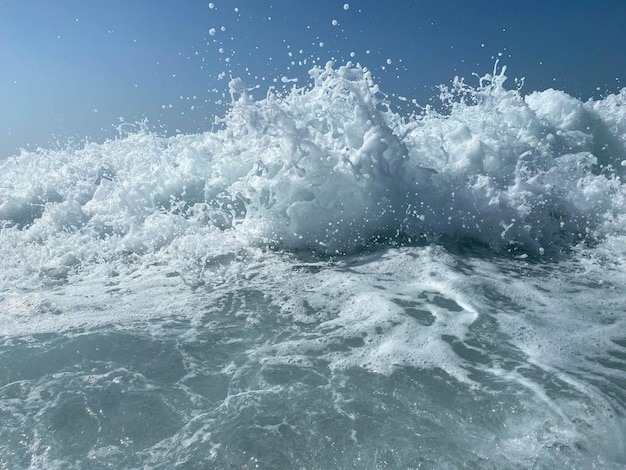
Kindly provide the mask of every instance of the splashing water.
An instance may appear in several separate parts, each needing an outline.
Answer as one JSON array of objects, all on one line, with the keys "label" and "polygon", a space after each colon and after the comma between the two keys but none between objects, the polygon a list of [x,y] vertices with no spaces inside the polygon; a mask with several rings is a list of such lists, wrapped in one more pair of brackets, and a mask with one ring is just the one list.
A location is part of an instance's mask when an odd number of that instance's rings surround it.
[{"label": "splashing water", "polygon": [[[102,257],[108,260],[130,256],[165,255],[190,236],[245,239],[244,244],[337,255],[379,243],[409,243],[423,239],[435,241],[443,237],[480,243],[498,252],[526,256],[555,255],[582,242],[595,243],[618,231],[623,215],[622,161],[625,154],[623,92],[599,102],[582,103],[554,89],[522,97],[518,91],[504,89],[504,73],[484,76],[475,90],[457,78],[452,88],[441,90],[446,115],[428,108],[419,116],[407,119],[393,113],[367,70],[350,65],[334,68],[331,62],[323,69],[312,69],[313,88],[295,88],[286,97],[270,92],[265,100],[253,101],[241,80],[231,81],[232,108],[224,119],[217,121],[218,131],[163,139],[145,130],[101,145],[88,143],[83,149],[27,153],[3,163],[0,215],[5,222],[3,236],[18,238],[36,252],[25,261],[40,263],[29,269],[40,272],[47,265],[89,266]],[[16,256],[5,252],[8,261]]]},{"label": "splashing water", "polygon": [[441,108],[426,107],[410,117],[398,114],[363,66],[330,64],[310,70],[311,85],[255,100],[243,80],[230,81],[231,109],[208,133],[163,138],[143,126],[117,139],[76,149],[25,151],[0,166],[0,320],[0,413],[0,464],[12,468],[83,468],[87,466],[249,468],[451,468],[590,467],[619,468],[626,463],[624,293],[625,225],[626,91],[584,103],[555,89],[523,95],[505,87],[505,68],[480,78],[476,88],[459,79],[441,90]]}]

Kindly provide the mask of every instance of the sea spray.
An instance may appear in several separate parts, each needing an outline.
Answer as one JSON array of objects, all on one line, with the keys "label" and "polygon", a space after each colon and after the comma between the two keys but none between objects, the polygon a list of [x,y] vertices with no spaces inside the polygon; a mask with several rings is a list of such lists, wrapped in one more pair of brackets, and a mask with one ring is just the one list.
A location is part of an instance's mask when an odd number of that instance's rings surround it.
[{"label": "sea spray", "polygon": [[506,90],[504,70],[482,77],[476,89],[459,79],[441,93],[446,113],[427,108],[421,115],[407,118],[395,114],[366,69],[354,64],[337,67],[331,63],[311,71],[312,84],[283,94],[270,90],[266,98],[254,101],[241,81],[232,81],[233,107],[212,132],[163,138],[145,129],[117,139],[72,150],[25,152],[2,163],[0,190],[4,276],[16,280],[37,277],[63,278],[76,271],[88,272],[103,261],[144,262],[152,258],[173,260],[198,243],[206,247],[205,256],[236,239],[244,246],[260,246],[330,255],[344,254],[372,245],[457,240],[483,245],[500,254],[553,257],[581,243],[597,243],[616,229],[615,218],[623,217],[623,189],[620,178],[625,160],[623,91],[600,102],[581,102],[553,89],[524,96],[517,90]]},{"label": "sea spray", "polygon": [[1,163],[0,177],[0,468],[75,468],[115,466],[126,468],[346,468],[367,466],[386,468],[525,468],[529,467],[622,468],[626,464],[624,294],[624,165],[625,92],[585,103],[553,89],[526,95],[506,88],[503,68],[481,78],[475,88],[458,79],[442,91],[442,109],[425,108],[417,117],[398,114],[363,66],[330,64],[311,70],[311,85],[254,100],[243,80],[231,81],[232,107],[210,132],[164,138],[143,127],[102,144],[88,143],[81,148],[27,152]]}]

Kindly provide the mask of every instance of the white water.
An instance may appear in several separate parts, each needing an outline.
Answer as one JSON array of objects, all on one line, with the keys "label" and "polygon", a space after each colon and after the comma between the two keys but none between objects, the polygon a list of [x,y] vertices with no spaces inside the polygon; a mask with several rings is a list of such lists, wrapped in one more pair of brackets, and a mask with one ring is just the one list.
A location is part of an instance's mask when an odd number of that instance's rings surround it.
[{"label": "white water", "polygon": [[13,468],[157,467],[260,468],[455,468],[465,463],[473,468],[619,468],[625,464],[626,346],[624,278],[625,242],[626,90],[599,101],[582,102],[555,89],[526,95],[505,88],[504,70],[483,77],[475,89],[459,80],[442,92],[442,110],[425,109],[415,117],[395,114],[366,69],[331,64],[311,71],[311,85],[254,102],[241,80],[231,81],[232,109],[209,133],[162,138],[142,127],[111,141],[73,149],[26,151],[0,165],[0,336],[1,465]]}]

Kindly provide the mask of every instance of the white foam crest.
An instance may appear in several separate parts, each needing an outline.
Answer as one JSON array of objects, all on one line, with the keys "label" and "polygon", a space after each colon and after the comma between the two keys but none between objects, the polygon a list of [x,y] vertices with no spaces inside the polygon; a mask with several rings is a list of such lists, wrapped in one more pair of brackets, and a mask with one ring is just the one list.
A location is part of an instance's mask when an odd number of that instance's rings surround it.
[{"label": "white foam crest", "polygon": [[523,96],[518,90],[505,90],[504,70],[481,78],[476,89],[457,78],[449,88],[442,87],[445,114],[427,107],[420,116],[404,117],[394,113],[366,68],[349,63],[339,68],[331,63],[310,72],[312,84],[281,95],[271,89],[265,99],[254,101],[242,80],[231,80],[232,108],[210,133],[162,138],[144,129],[102,144],[88,144],[79,149],[29,151],[2,163],[0,175],[0,253],[5,261],[3,280],[26,284],[41,277],[61,281],[76,271],[90,272],[107,263],[113,271],[131,263],[180,262],[182,269],[262,246],[337,255],[370,245],[411,243],[421,238],[474,240],[499,252],[525,256],[549,256],[584,242],[622,236],[624,225],[624,191],[621,179],[626,158],[624,91],[600,101],[583,103],[555,89]]},{"label": "white foam crest", "polygon": [[269,236],[275,244],[293,249],[313,249],[332,254],[366,244],[373,237],[396,232],[403,195],[393,186],[402,175],[418,180],[429,173],[417,168],[412,171],[405,167],[408,150],[387,124],[385,113],[378,109],[386,106],[368,72],[361,68],[345,66],[335,69],[330,62],[325,68],[310,71],[316,85],[311,89],[295,89],[286,98],[270,94],[266,100],[252,102],[244,93],[235,104],[226,122],[234,140],[247,142],[256,152],[255,172],[230,188],[247,199],[250,210],[242,225],[246,229],[252,226]]},{"label": "white foam crest", "polygon": [[[501,73],[482,77],[480,87],[473,89],[457,78],[451,89],[443,88],[442,97],[450,112],[445,116],[427,111],[425,117],[416,121],[405,139],[412,158],[417,158],[438,171],[434,177],[437,199],[427,212],[435,215],[434,231],[469,236],[497,248],[533,254],[573,245],[586,238],[605,235],[592,232],[612,216],[615,200],[624,196],[615,163],[623,157],[625,149],[615,146],[601,155],[595,150],[606,147],[607,124],[587,106],[561,92],[535,93],[525,98],[516,90],[505,90],[504,85],[504,68]],[[587,124],[593,119],[596,129],[589,130]],[[446,214],[449,218],[448,229],[444,226]],[[566,104],[572,109],[564,111]]]},{"label": "white foam crest", "polygon": [[[253,102],[239,81],[230,86],[234,96],[240,94],[225,122],[234,137],[257,149],[256,172],[230,189],[244,196],[250,210],[242,225],[269,237],[274,244],[292,249],[311,249],[332,254],[346,252],[367,244],[442,235],[474,239],[499,251],[510,251],[523,256],[553,253],[590,239],[605,237],[605,224],[615,220],[616,213],[622,210],[623,189],[619,178],[624,149],[611,134],[620,125],[606,121],[591,102],[585,104],[560,92],[548,91],[524,97],[516,90],[506,90],[504,71],[481,77],[479,88],[472,88],[457,78],[451,89],[442,88],[442,98],[450,111],[444,115],[428,109],[422,117],[406,120],[388,110],[389,105],[365,69],[349,65],[335,69],[331,62],[324,68],[310,71],[316,86],[294,90],[286,97],[270,93],[265,101]],[[611,118],[620,124],[624,118],[617,113]]]}]

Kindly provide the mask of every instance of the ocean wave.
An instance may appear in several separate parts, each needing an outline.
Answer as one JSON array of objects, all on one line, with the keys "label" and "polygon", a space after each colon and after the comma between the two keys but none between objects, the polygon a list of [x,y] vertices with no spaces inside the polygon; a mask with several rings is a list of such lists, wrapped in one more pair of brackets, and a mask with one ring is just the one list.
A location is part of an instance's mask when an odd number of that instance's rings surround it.
[{"label": "ocean wave", "polygon": [[428,106],[411,115],[399,115],[364,67],[349,63],[342,67],[329,64],[310,70],[311,84],[285,92],[269,90],[265,99],[253,100],[248,86],[238,78],[230,82],[232,105],[225,117],[216,120],[214,129],[203,134],[162,137],[143,126],[114,140],[71,149],[26,151],[0,164],[0,249],[5,265],[4,279],[44,278],[62,280],[78,270],[108,269],[111,273],[128,265],[178,261],[205,266],[252,249],[265,248],[327,256],[341,255],[374,246],[437,242],[478,244],[499,255],[549,259],[574,248],[622,236],[625,221],[623,176],[626,169],[626,89],[599,101],[584,102],[554,89],[523,95],[519,89],[506,89],[505,67],[479,78],[475,88],[457,77],[449,87],[441,87],[441,108]]}]

